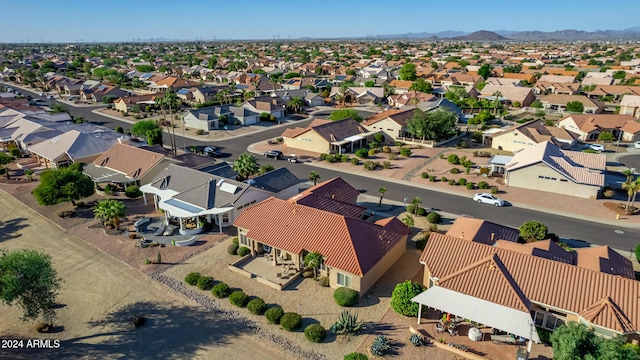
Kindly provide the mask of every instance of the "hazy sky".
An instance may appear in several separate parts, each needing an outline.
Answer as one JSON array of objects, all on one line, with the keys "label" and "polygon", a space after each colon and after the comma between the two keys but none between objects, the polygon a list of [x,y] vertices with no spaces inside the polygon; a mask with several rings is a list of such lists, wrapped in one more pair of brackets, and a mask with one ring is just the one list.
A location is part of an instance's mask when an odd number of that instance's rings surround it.
[{"label": "hazy sky", "polygon": [[393,1],[371,0],[271,1],[257,0],[232,1],[214,0],[188,0],[178,1],[156,0],[113,0],[109,1],[77,0],[47,1],[1,0],[0,5],[0,42],[20,42],[129,41],[133,39],[165,38],[170,39],[271,39],[278,34],[281,39],[305,37],[341,37],[414,32],[436,32],[448,30],[471,32],[479,30],[534,30],[549,31],[571,29],[592,31],[609,29],[620,30],[640,25],[636,16],[640,11],[640,0],[609,0],[605,1],[585,0],[548,0],[526,1],[513,0],[473,1],[468,0],[446,1],[418,0]]}]

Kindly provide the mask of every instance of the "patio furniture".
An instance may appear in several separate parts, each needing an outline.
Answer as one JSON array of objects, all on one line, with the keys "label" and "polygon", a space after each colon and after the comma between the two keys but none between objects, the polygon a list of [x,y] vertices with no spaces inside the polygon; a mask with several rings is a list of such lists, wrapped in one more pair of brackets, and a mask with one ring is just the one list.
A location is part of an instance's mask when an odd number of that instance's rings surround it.
[{"label": "patio furniture", "polygon": [[164,236],[168,236],[172,235],[175,230],[175,226],[171,225],[168,225],[165,229],[163,235]]},{"label": "patio furniture", "polygon": [[158,236],[164,235],[163,234],[165,230],[165,226],[161,225],[160,225],[158,229],[153,233],[153,235]]},{"label": "patio furniture", "polygon": [[445,331],[445,329],[443,325],[439,322],[437,323],[436,324],[436,331],[439,333],[444,333]]},{"label": "patio furniture", "polygon": [[137,232],[142,232],[142,230],[143,226],[150,222],[151,220],[150,218],[144,217],[135,222],[134,225],[136,233]]},{"label": "patio furniture", "polygon": [[469,329],[468,334],[469,339],[473,341],[481,341],[483,338],[483,333],[478,329],[474,327],[473,327]]},{"label": "patio furniture", "polygon": [[516,344],[518,343],[518,339],[513,335],[495,335],[491,334],[491,340],[495,343],[505,343]]}]

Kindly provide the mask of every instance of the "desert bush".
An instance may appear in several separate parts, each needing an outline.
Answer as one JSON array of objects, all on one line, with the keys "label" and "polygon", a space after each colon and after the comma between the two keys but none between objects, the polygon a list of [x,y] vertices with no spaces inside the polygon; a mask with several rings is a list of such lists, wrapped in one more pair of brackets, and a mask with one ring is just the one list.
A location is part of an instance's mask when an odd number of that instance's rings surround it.
[{"label": "desert bush", "polygon": [[347,162],[351,159],[350,158],[347,154],[344,154],[340,155],[340,161],[343,162]]},{"label": "desert bush", "polygon": [[355,158],[353,158],[349,161],[354,165],[359,165],[360,162],[359,159]]},{"label": "desert bush", "polygon": [[58,216],[62,218],[73,217],[76,215],[76,212],[72,210],[63,210],[65,211],[60,211],[58,214]]},{"label": "desert bush", "polygon": [[199,130],[196,130],[195,134],[198,135],[203,135],[205,132],[205,130],[201,129],[197,129]]},{"label": "desert bush", "polygon": [[434,223],[430,223],[429,226],[429,231],[432,232],[436,232],[438,229],[438,225]]},{"label": "desert bush", "polygon": [[382,335],[378,335],[375,339],[370,349],[372,354],[378,356],[382,356],[388,353],[391,349],[391,345],[389,340],[386,336]]},{"label": "desert bush", "polygon": [[389,161],[383,161],[383,165],[382,165],[384,169],[389,169],[391,166],[391,162]]},{"label": "desert bush", "polygon": [[401,148],[399,152],[401,156],[408,157],[410,157],[412,153],[410,148],[403,148],[405,147]]},{"label": "desert bush", "polygon": [[422,251],[426,246],[429,237],[431,232],[425,232],[425,235],[420,239],[415,242],[416,248]]},{"label": "desert bush", "polygon": [[137,185],[132,185],[125,188],[125,195],[129,198],[136,198],[142,196],[142,193]]},{"label": "desert bush", "polygon": [[325,328],[321,325],[316,323],[317,324],[311,324],[306,327],[304,331],[305,337],[310,341],[316,343],[320,343],[324,340],[326,336],[326,332]]},{"label": "desert bush", "polygon": [[421,175],[421,177],[427,179],[425,178],[429,178],[429,174],[426,172],[422,172]]},{"label": "desert bush", "polygon": [[480,181],[477,185],[479,189],[488,189],[489,187],[488,183],[485,181]]},{"label": "desert bush", "polygon": [[466,184],[466,188],[469,190],[471,190],[475,189],[475,183],[471,182],[467,182]]},{"label": "desert bush", "polygon": [[377,164],[372,161],[366,161],[363,163],[363,167],[368,170],[375,170]]},{"label": "desert bush", "polygon": [[429,176],[429,181],[432,182],[436,182],[437,180],[438,179],[434,176]]},{"label": "desert bush", "polygon": [[265,314],[265,318],[271,323],[273,324],[277,324],[279,323],[281,318],[284,314],[284,312],[282,308],[278,306],[274,306],[266,310]]},{"label": "desert bush", "polygon": [[465,186],[467,182],[468,181],[464,178],[460,178],[458,181],[458,184],[462,186]]},{"label": "desert bush", "polygon": [[232,240],[232,243],[238,245],[239,245],[239,241],[238,237],[234,237]]},{"label": "desert bush", "polygon": [[473,155],[476,157],[491,157],[492,155],[492,153],[488,151],[485,151],[477,150],[473,152]]},{"label": "desert bush", "polygon": [[239,247],[237,251],[237,254],[242,257],[247,255],[251,253],[251,250],[249,248],[242,246],[243,247]]},{"label": "desert bush", "polygon": [[227,250],[230,255],[237,255],[239,247],[239,245],[234,243],[233,243],[228,246]]},{"label": "desert bush", "polygon": [[437,224],[442,222],[442,218],[440,214],[434,211],[431,211],[426,217],[427,221],[432,224]]},{"label": "desert bush", "polygon": [[377,149],[369,149],[368,152],[368,156],[373,156],[377,153]]},{"label": "desert bush", "polygon": [[358,303],[359,297],[359,293],[352,289],[344,287],[340,287],[335,290],[333,295],[334,299],[339,306],[349,307],[354,305]]},{"label": "desert bush", "polygon": [[640,261],[640,244],[638,244],[635,249],[635,254],[638,261],[639,263]]},{"label": "desert bush", "polygon": [[53,326],[53,324],[49,323],[41,322],[37,324],[35,328],[38,333],[46,333],[50,332]]},{"label": "desert bush", "polygon": [[406,316],[417,317],[419,304],[410,300],[425,290],[424,287],[418,283],[408,280],[397,284],[392,292],[391,307],[399,314]]},{"label": "desert bush", "polygon": [[615,195],[615,191],[609,186],[605,186],[602,190],[602,196],[606,198],[610,198],[614,196]]},{"label": "desert bush", "polygon": [[397,155],[394,153],[389,153],[388,155],[388,159],[391,160],[395,160],[397,159]]},{"label": "desert bush", "polygon": [[383,146],[382,151],[385,153],[389,153],[391,152],[391,148],[388,146]]},{"label": "desert bush", "polygon": [[454,179],[450,179],[449,181],[448,179],[448,184],[454,186],[452,185],[456,185],[457,184],[455,180]]},{"label": "desert bush", "polygon": [[374,140],[377,142],[381,144],[385,142],[385,135],[381,133],[378,133],[374,135]]},{"label": "desert bush", "polygon": [[355,151],[355,155],[360,158],[364,159],[368,158],[369,154],[369,151],[366,149],[362,148]]},{"label": "desert bush", "polygon": [[300,328],[302,319],[300,315],[294,312],[287,312],[289,313],[284,313],[280,319],[280,324],[283,329],[289,331],[293,331],[299,328]]},{"label": "desert bush", "polygon": [[394,144],[396,146],[401,146],[405,145],[405,143],[400,141],[395,141]]},{"label": "desert bush", "polygon": [[239,307],[245,307],[248,301],[248,295],[242,291],[235,291],[229,295],[229,299],[232,304]]},{"label": "desert bush", "polygon": [[201,276],[197,281],[196,285],[198,289],[203,290],[208,290],[212,289],[214,282],[213,278],[205,276]]},{"label": "desert bush", "polygon": [[459,164],[459,158],[457,154],[450,154],[449,156],[448,154],[447,160],[450,164],[457,165]]},{"label": "desert bush", "polygon": [[266,308],[266,304],[264,300],[258,297],[256,297],[248,302],[247,304],[247,308],[252,314],[257,315],[262,315],[264,312]]},{"label": "desert bush", "polygon": [[303,270],[302,277],[305,278],[313,278],[314,276],[314,272],[311,270],[305,270],[304,272]]},{"label": "desert bush", "polygon": [[322,153],[320,156],[320,160],[325,161],[327,156],[330,154]]},{"label": "desert bush", "polygon": [[189,273],[185,278],[185,283],[194,286],[196,285],[201,275],[199,272],[191,272],[193,273]]},{"label": "desert bush", "polygon": [[479,173],[482,175],[489,175],[489,174],[491,170],[491,169],[487,167],[483,167],[479,169]]},{"label": "desert bush", "polygon": [[329,287],[330,283],[330,281],[329,277],[321,277],[318,281],[319,285],[323,287]]},{"label": "desert bush", "polygon": [[423,345],[424,341],[424,338],[420,335],[416,333],[411,333],[409,341],[410,339],[411,344],[417,347]]},{"label": "desert bush", "polygon": [[371,149],[375,149],[380,147],[380,143],[376,141],[373,141],[368,144]]},{"label": "desert bush", "polygon": [[0,167],[0,175],[4,175],[7,171],[7,169],[3,167]]},{"label": "desert bush", "polygon": [[447,178],[443,176],[440,180],[443,182],[448,182],[448,179]]},{"label": "desert bush", "polygon": [[461,171],[457,168],[452,168],[451,170],[450,168],[450,173],[453,174],[457,174]]},{"label": "desert bush", "polygon": [[368,360],[368,357],[364,354],[356,352],[355,352],[345,355],[344,360]]},{"label": "desert bush", "polygon": [[499,190],[498,187],[494,186],[493,185],[490,189],[491,194],[498,194]]},{"label": "desert bush", "polygon": [[230,295],[230,289],[229,287],[226,283],[222,282],[217,284],[212,288],[212,295],[213,295],[217,298],[224,298]]},{"label": "desert bush", "polygon": [[414,214],[418,216],[426,216],[427,214],[427,210],[422,207],[418,207],[417,212],[416,214],[416,205],[412,204],[408,204],[405,210],[411,214]]}]

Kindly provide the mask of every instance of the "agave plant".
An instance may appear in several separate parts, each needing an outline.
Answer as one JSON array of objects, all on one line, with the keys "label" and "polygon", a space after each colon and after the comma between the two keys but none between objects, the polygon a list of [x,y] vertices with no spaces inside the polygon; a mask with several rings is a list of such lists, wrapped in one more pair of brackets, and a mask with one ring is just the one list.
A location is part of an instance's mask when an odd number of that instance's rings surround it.
[{"label": "agave plant", "polygon": [[332,325],[330,329],[333,333],[337,335],[350,334],[357,334],[362,330],[363,326],[363,322],[357,320],[357,313],[352,313],[348,310],[344,310],[340,315],[337,322]]},{"label": "agave plant", "polygon": [[386,336],[382,335],[378,335],[375,339],[371,347],[371,353],[377,356],[382,356],[386,354],[391,348],[390,342],[388,338]]},{"label": "agave plant", "polygon": [[416,333],[412,333],[410,337],[410,342],[415,346],[421,346],[423,343],[423,337]]}]

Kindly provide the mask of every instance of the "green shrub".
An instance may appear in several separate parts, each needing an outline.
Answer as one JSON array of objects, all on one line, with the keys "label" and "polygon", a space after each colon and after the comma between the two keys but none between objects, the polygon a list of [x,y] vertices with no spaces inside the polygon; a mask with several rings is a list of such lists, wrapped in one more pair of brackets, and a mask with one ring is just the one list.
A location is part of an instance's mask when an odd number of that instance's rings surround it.
[{"label": "green shrub", "polygon": [[282,308],[278,306],[274,306],[266,310],[265,314],[265,318],[271,323],[273,324],[277,324],[279,323],[282,316],[283,316],[284,312]]},{"label": "green shrub", "polygon": [[389,161],[383,161],[383,168],[385,169],[389,169],[391,166],[391,162]]},{"label": "green shrub", "polygon": [[462,186],[465,186],[467,182],[468,181],[464,178],[460,178],[458,181],[458,184]]},{"label": "green shrub", "polygon": [[[428,241],[429,235],[427,234],[422,238],[418,240],[415,242],[416,248],[422,251],[425,248]],[[429,233],[430,235],[430,232]]]},{"label": "green shrub", "polygon": [[305,337],[310,341],[316,343],[320,343],[325,339],[326,335],[326,331],[324,327],[322,325],[318,324],[309,324],[304,330]]},{"label": "green shrub", "polygon": [[637,257],[638,262],[640,262],[640,244],[638,244],[635,249],[636,259]]},{"label": "green shrub", "polygon": [[427,179],[425,178],[429,178],[429,174],[426,172],[422,172],[421,175],[421,177]]},{"label": "green shrub", "polygon": [[380,143],[376,141],[373,141],[368,144],[371,149],[375,149],[380,147]]},{"label": "green shrub", "polygon": [[348,155],[344,154],[343,153],[340,157],[340,161],[343,162],[348,162],[350,159]]},{"label": "green shrub", "polygon": [[203,290],[210,290],[213,286],[214,283],[213,278],[205,276],[201,276],[197,281],[196,285],[198,289]]},{"label": "green shrub", "polygon": [[498,194],[499,190],[498,187],[494,186],[493,185],[490,189],[491,194]]},{"label": "green shrub", "polygon": [[189,284],[190,285],[195,286],[201,276],[200,273],[196,272],[191,272],[193,273],[189,273],[185,278],[185,283]]},{"label": "green shrub", "polygon": [[458,155],[454,154],[450,154],[447,158],[447,160],[450,164],[457,165],[458,165],[460,160],[459,159]]},{"label": "green shrub", "polygon": [[227,250],[230,255],[237,255],[239,247],[239,245],[234,243],[233,243],[228,246]]},{"label": "green shrub", "polygon": [[124,130],[121,126],[117,126],[115,129],[115,131],[119,133],[124,134]]},{"label": "green shrub", "polygon": [[409,204],[406,208],[407,212],[408,212],[411,214],[415,214],[418,216],[426,216],[428,212],[427,211],[426,209],[422,207],[418,207],[417,211],[417,215],[416,213],[416,209],[415,206],[417,205]]},{"label": "green shrub", "polygon": [[457,174],[461,171],[457,168],[452,168],[451,170],[450,168],[450,173],[453,174]]},{"label": "green shrub", "polygon": [[319,285],[323,287],[329,287],[330,283],[330,281],[329,277],[321,277],[318,281]]},{"label": "green shrub", "polygon": [[374,140],[379,143],[384,143],[385,141],[385,135],[381,133],[378,133],[374,135]]},{"label": "green shrub", "polygon": [[615,195],[615,191],[609,186],[606,186],[602,188],[602,196],[605,198],[610,198],[614,196]]},{"label": "green shrub", "polygon": [[410,300],[425,290],[424,287],[418,283],[407,280],[407,281],[397,284],[393,290],[391,302],[391,307],[399,314],[406,316],[417,317],[419,304]]},{"label": "green shrub", "polygon": [[401,156],[407,157],[411,156],[411,149],[402,147],[404,148],[401,148],[399,153],[400,153]]},{"label": "green shrub", "polygon": [[360,158],[364,159],[368,158],[369,154],[369,151],[366,149],[362,148],[355,151],[355,155]]},{"label": "green shrub", "polygon": [[475,183],[471,182],[467,182],[466,184],[466,188],[469,190],[474,190],[475,188]]},{"label": "green shrub", "polygon": [[405,143],[400,141],[395,141],[394,144],[396,146],[401,146],[405,145]]},{"label": "green shrub", "polygon": [[456,185],[457,184],[455,180],[454,179],[450,179],[449,181],[448,179],[448,184],[454,186],[452,185]]},{"label": "green shrub", "polygon": [[344,287],[340,287],[335,290],[333,297],[337,304],[341,306],[348,307],[355,305],[359,301],[359,296],[358,292],[352,289]]},{"label": "green shrub", "polygon": [[435,176],[429,176],[429,181],[432,182],[436,182],[437,180]]},{"label": "green shrub", "polygon": [[486,181],[482,181],[478,183],[478,188],[481,189],[487,189],[489,186],[487,182]]},{"label": "green shrub", "polygon": [[251,300],[247,303],[247,309],[253,314],[258,315],[262,315],[266,308],[266,304],[264,300],[258,297]]},{"label": "green shrub", "polygon": [[544,329],[536,328],[537,332],[541,342],[547,344],[551,344],[551,331],[546,330]]},{"label": "green shrub", "polygon": [[247,255],[251,253],[251,250],[248,248],[243,246],[239,248],[238,247],[237,254],[242,257]]},{"label": "green shrub", "polygon": [[388,155],[388,159],[391,160],[395,160],[397,159],[397,155],[394,153],[389,153]]},{"label": "green shrub", "polygon": [[391,153],[391,148],[388,146],[383,146],[382,151],[385,153]]},{"label": "green shrub", "polygon": [[212,288],[212,295],[213,295],[217,298],[224,298],[228,296],[229,296],[230,290],[229,286],[226,283],[222,282],[217,284]]},{"label": "green shrub", "polygon": [[377,149],[369,149],[368,152],[368,156],[373,156],[377,153]]},{"label": "green shrub", "polygon": [[280,324],[283,329],[289,331],[293,331],[299,328],[300,328],[302,319],[300,315],[294,312],[290,312],[288,313],[284,313],[280,319]]},{"label": "green shrub", "polygon": [[229,295],[229,298],[230,302],[236,306],[241,307],[245,307],[247,303],[248,299],[248,295],[242,291],[235,291]]},{"label": "green shrub", "polygon": [[15,158],[19,158],[21,154],[20,155],[20,150],[16,148],[12,148],[10,151],[10,155]]},{"label": "green shrub", "polygon": [[372,161],[366,161],[363,163],[363,167],[368,170],[375,170],[377,164]]},{"label": "green shrub", "polygon": [[356,352],[355,352],[345,355],[344,360],[368,360],[368,357],[364,354]]},{"label": "green shrub", "polygon": [[443,182],[448,182],[448,179],[447,178],[443,176],[440,180]]},{"label": "green shrub", "polygon": [[232,240],[232,243],[238,245],[239,245],[239,241],[238,237],[234,237]]},{"label": "green shrub", "polygon": [[354,165],[359,165],[359,159],[355,158],[351,158],[353,159],[350,159],[350,162]]},{"label": "green shrub", "polygon": [[137,185],[134,185],[126,187],[125,191],[125,195],[129,198],[136,198],[142,196],[142,193]]},{"label": "green shrub", "polygon": [[432,224],[437,224],[442,222],[442,218],[440,214],[434,211],[431,211],[426,217],[428,222]]},{"label": "green shrub", "polygon": [[320,160],[325,161],[327,157],[330,154],[322,153],[320,156]]}]

